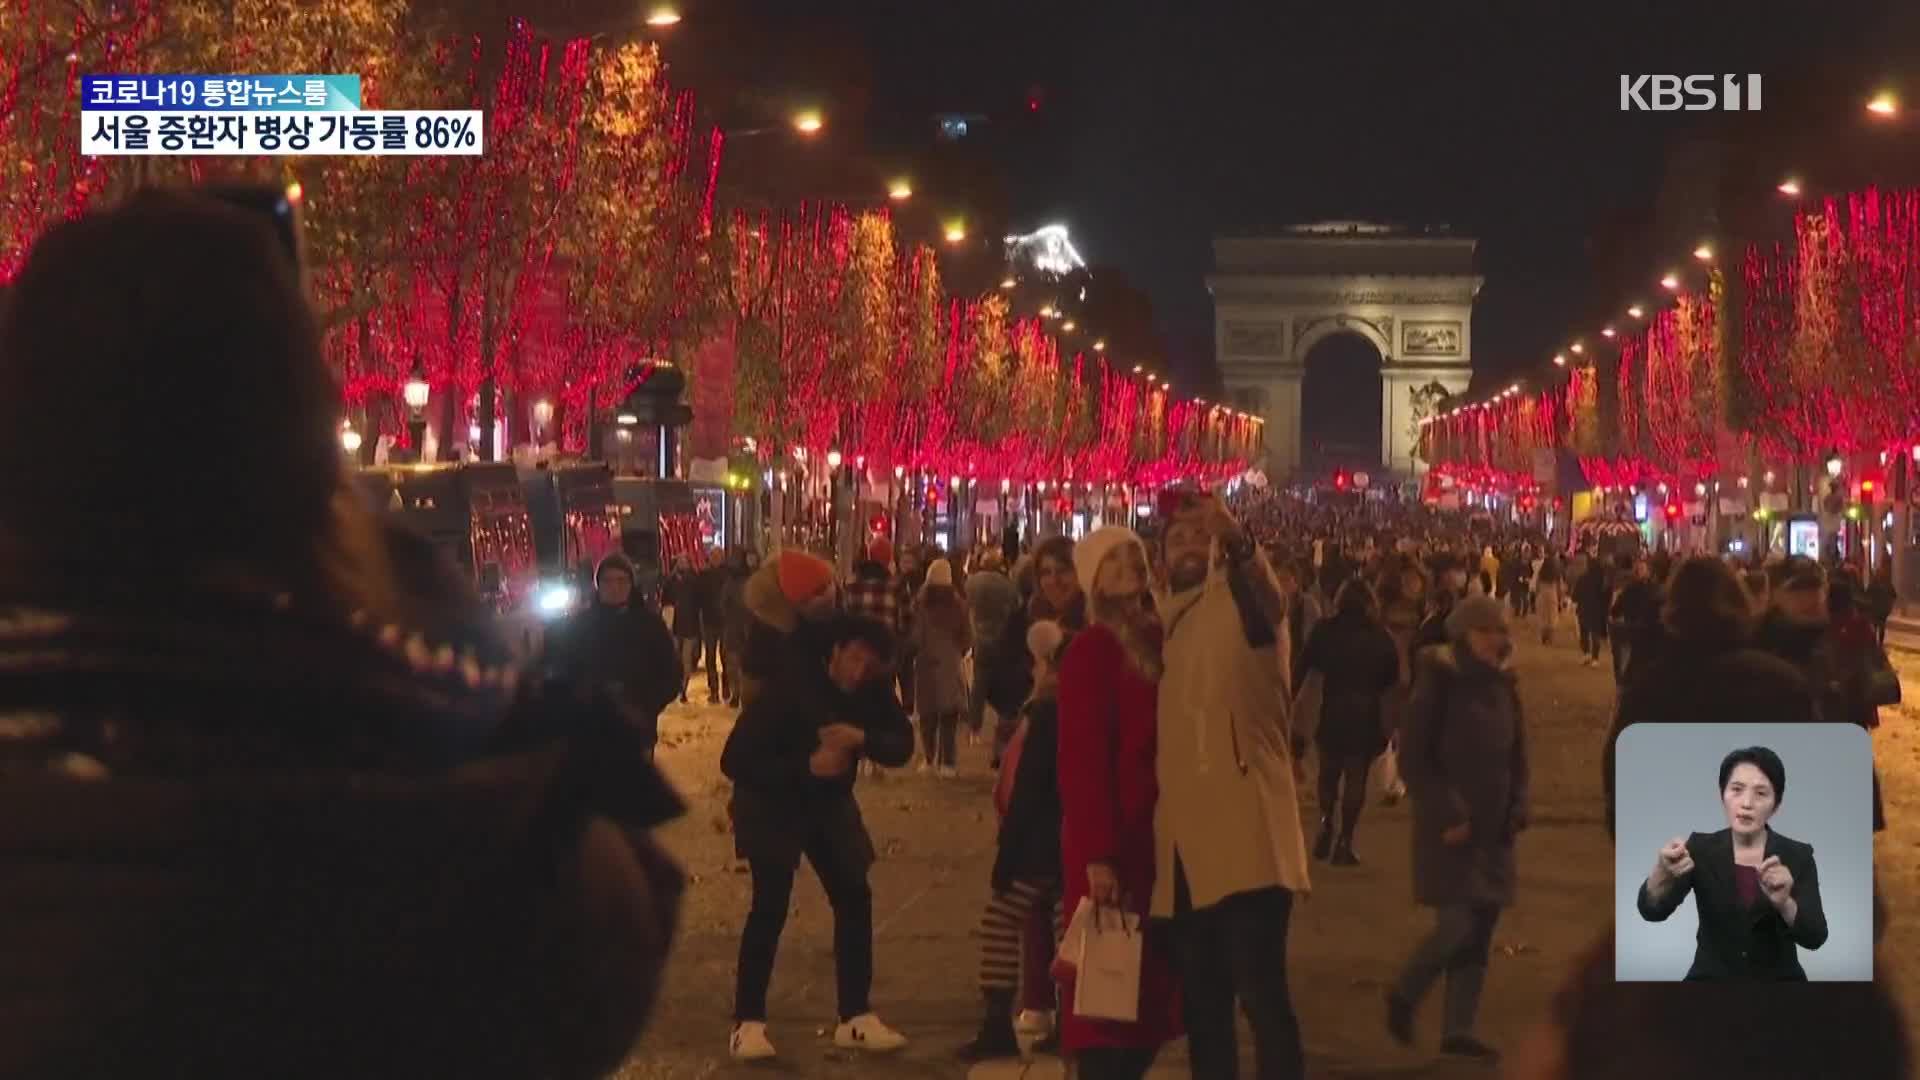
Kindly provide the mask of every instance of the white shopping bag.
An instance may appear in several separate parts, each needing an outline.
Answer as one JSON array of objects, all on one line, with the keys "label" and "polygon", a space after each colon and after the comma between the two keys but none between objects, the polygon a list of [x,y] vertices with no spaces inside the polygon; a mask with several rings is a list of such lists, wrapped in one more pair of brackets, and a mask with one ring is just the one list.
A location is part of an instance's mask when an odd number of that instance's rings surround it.
[{"label": "white shopping bag", "polygon": [[1138,1020],[1143,944],[1139,916],[1107,908],[1093,908],[1078,944],[1074,988],[1074,1012],[1078,1017],[1131,1023]]},{"label": "white shopping bag", "polygon": [[1385,751],[1375,760],[1373,781],[1389,802],[1396,801],[1405,796],[1406,790],[1398,765],[1396,740],[1390,743]]}]

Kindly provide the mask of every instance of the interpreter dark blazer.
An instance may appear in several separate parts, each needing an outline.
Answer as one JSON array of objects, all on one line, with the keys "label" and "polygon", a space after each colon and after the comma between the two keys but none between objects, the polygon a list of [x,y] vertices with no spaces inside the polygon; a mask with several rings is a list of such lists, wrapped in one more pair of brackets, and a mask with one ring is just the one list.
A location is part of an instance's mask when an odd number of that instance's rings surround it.
[{"label": "interpreter dark blazer", "polygon": [[1698,916],[1697,946],[1686,980],[1808,981],[1797,955],[1797,948],[1818,949],[1827,941],[1828,928],[1821,902],[1812,846],[1769,830],[1763,854],[1777,857],[1793,877],[1792,896],[1798,907],[1795,923],[1789,927],[1761,891],[1750,906],[1740,905],[1735,880],[1731,828],[1711,833],[1692,833],[1685,844],[1695,869],[1676,882],[1662,901],[1654,902],[1644,881],[1638,895],[1639,914],[1648,921],[1665,921],[1692,892]]}]

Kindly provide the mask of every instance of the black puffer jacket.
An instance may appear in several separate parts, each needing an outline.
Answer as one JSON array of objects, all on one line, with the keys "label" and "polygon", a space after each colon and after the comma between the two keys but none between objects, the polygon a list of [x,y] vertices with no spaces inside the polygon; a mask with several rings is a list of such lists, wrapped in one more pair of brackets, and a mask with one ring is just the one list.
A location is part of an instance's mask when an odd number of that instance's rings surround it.
[{"label": "black puffer jacket", "polygon": [[395,628],[361,627],[224,598],[182,593],[129,610],[15,606],[0,610],[0,879],[0,1075],[54,1078],[140,1075],[154,1069],[200,1078],[594,1077],[627,1056],[651,1005],[677,910],[681,877],[645,832],[682,808],[605,700],[527,682]]}]

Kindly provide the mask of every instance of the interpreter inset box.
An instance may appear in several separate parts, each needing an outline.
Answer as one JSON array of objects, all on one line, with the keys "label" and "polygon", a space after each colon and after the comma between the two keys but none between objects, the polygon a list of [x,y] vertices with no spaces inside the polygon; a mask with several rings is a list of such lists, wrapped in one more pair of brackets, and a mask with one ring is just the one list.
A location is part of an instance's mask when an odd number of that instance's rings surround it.
[{"label": "interpreter inset box", "polygon": [[1872,746],[1868,731],[1847,723],[1734,723],[1629,725],[1616,743],[1616,979],[1623,981],[1870,981],[1873,973]]}]

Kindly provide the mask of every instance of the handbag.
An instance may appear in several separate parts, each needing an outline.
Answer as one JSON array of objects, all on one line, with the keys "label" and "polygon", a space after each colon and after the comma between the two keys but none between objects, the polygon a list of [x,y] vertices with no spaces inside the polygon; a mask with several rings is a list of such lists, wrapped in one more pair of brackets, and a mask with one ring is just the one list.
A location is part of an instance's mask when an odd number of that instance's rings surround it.
[{"label": "handbag", "polygon": [[1143,947],[1138,916],[1124,911],[1105,909],[1094,904],[1079,940],[1074,982],[1073,1013],[1080,1018],[1132,1023],[1138,1020]]},{"label": "handbag", "polygon": [[1900,704],[1902,699],[1902,690],[1899,678],[1884,650],[1875,646],[1866,657],[1863,684],[1864,697],[1867,704],[1874,707],[1894,706]]}]

